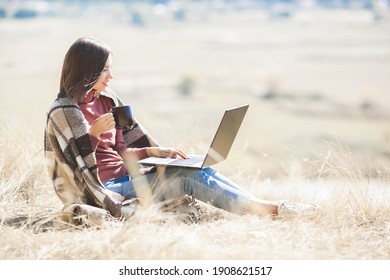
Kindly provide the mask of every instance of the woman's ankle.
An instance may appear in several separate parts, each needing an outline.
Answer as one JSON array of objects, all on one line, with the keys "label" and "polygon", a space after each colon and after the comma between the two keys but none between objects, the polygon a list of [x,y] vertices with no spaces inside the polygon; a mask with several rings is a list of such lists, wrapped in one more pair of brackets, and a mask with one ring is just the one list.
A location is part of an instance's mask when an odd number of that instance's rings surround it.
[{"label": "woman's ankle", "polygon": [[246,213],[248,214],[260,216],[264,216],[277,215],[278,213],[278,205],[274,204],[270,202],[269,203],[261,202],[255,200],[251,200],[248,205]]}]

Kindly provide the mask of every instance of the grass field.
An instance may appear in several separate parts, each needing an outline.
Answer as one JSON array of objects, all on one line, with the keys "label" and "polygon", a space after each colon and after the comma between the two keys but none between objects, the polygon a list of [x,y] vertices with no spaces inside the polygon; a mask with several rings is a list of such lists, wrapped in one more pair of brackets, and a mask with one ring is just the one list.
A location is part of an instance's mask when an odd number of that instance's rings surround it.
[{"label": "grass field", "polygon": [[[0,21],[0,118],[0,216],[4,218],[19,214],[43,213],[62,209],[47,177],[43,152],[43,131],[46,111],[57,93],[59,76],[64,55],[73,40],[85,35],[97,37],[111,45],[114,53],[114,80],[111,86],[125,101],[133,106],[137,117],[162,146],[179,146],[189,153],[205,151],[225,108],[246,103],[251,105],[228,160],[214,167],[254,194],[269,200],[286,199],[299,202],[318,203],[323,209],[322,215],[313,220],[296,218],[281,220],[248,216],[240,217],[207,207],[207,216],[198,224],[181,224],[174,221],[162,224],[156,220],[151,212],[141,212],[127,223],[108,223],[102,230],[52,230],[42,233],[0,225],[0,260],[94,259],[195,259],[350,260],[388,260],[390,256],[390,197],[389,176],[390,160],[389,89],[390,43],[389,22],[374,22],[371,15],[364,11],[313,11],[301,12],[286,20],[268,19],[263,13],[212,14],[204,21],[191,21],[183,23],[155,23],[145,27],[137,27],[113,20],[45,18],[18,21],[7,19]],[[188,86],[190,94],[183,94],[183,84]]]}]

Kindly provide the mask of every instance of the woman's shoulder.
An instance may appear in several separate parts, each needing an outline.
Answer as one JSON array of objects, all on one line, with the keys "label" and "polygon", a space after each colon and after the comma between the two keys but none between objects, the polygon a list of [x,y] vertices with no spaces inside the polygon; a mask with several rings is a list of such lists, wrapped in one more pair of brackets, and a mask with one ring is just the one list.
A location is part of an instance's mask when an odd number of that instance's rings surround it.
[{"label": "woman's shoulder", "polygon": [[66,109],[67,111],[72,110],[79,109],[79,108],[75,102],[71,101],[69,98],[65,97],[57,97],[50,105],[46,112],[47,117],[48,116],[50,116],[55,112],[62,111]]}]

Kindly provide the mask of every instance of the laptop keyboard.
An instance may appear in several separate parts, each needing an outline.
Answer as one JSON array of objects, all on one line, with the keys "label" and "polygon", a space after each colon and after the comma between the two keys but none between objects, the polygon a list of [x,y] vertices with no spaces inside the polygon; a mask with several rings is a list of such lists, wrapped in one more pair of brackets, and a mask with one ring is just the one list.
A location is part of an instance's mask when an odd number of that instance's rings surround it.
[{"label": "laptop keyboard", "polygon": [[182,165],[191,166],[198,163],[203,161],[203,158],[197,157],[193,157],[195,158],[184,159],[180,158],[170,163],[173,164],[178,164]]}]

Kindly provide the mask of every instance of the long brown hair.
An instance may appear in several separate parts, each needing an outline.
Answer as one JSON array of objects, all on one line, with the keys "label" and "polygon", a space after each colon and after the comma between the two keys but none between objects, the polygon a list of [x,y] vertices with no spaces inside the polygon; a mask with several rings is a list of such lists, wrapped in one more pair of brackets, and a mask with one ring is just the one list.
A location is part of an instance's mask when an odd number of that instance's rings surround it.
[{"label": "long brown hair", "polygon": [[59,96],[66,96],[77,103],[82,97],[93,88],[105,66],[107,60],[111,52],[110,47],[104,43],[93,38],[87,37],[82,37],[75,41],[66,53],[62,69],[60,84],[60,91]]}]

